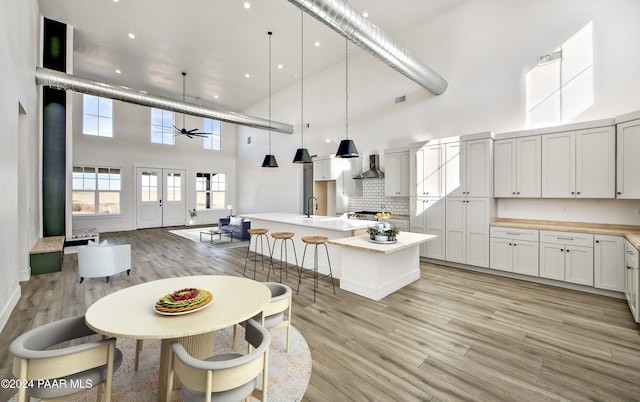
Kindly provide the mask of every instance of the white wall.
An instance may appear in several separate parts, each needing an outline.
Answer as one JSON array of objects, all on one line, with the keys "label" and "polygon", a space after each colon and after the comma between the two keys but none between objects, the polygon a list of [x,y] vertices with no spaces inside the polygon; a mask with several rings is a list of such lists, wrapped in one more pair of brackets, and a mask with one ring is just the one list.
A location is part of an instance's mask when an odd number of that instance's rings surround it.
[{"label": "white wall", "polygon": [[[82,135],[82,114],[83,94],[73,94],[73,165],[120,167],[122,176],[121,215],[95,217],[73,216],[73,228],[95,228],[100,232],[131,230],[135,229],[135,207],[136,184],[135,167],[186,169],[186,201],[185,220],[188,210],[195,208],[195,173],[200,172],[226,173],[228,187],[225,209],[213,211],[200,211],[196,219],[197,224],[217,223],[218,218],[229,214],[226,205],[230,204],[235,205],[236,155],[236,125],[222,124],[222,151],[203,150],[202,138],[175,137],[175,146],[150,144],[150,108],[122,102],[114,101],[114,138],[107,138]],[[202,118],[186,116],[185,123],[188,129],[195,128],[202,130]],[[182,114],[176,114],[177,125],[182,126]]]},{"label": "white wall", "polygon": [[2,249],[0,253],[0,303],[0,330],[4,327],[20,296],[19,277],[28,274],[28,252],[39,236],[40,219],[39,194],[39,167],[38,106],[36,95],[34,74],[37,57],[40,30],[37,0],[3,1],[0,10],[0,100],[0,121],[2,125],[0,132],[0,169],[3,173],[3,193],[0,200],[0,242]]},{"label": "white wall", "polygon": [[[537,57],[554,51],[589,22],[593,23],[593,105],[574,118],[571,122],[610,118],[640,109],[640,81],[637,76],[640,66],[640,24],[636,23],[640,10],[640,3],[632,0],[601,1],[591,0],[525,0],[514,2],[495,0],[467,1],[460,6],[393,37],[403,46],[448,80],[449,88],[443,95],[435,96],[355,46],[350,46],[349,69],[349,138],[353,138],[362,156],[428,139],[489,131],[498,133],[527,129],[525,76],[537,65]],[[272,134],[272,149],[281,167],[270,171],[259,167],[268,146],[265,131],[246,128],[238,129],[238,200],[241,212],[277,211],[301,212],[302,170],[289,162],[300,143],[300,86],[272,95],[272,118],[295,124],[295,135]],[[345,135],[345,66],[341,65],[305,79],[305,120],[311,127],[305,130],[305,144],[311,154],[325,155],[334,152]],[[584,201],[571,217],[580,220],[600,219],[584,209]],[[244,111],[249,114],[267,116],[266,100]],[[627,223],[628,213],[607,212],[602,216]],[[539,211],[541,217],[556,217],[557,206],[549,204],[550,212]],[[406,94],[407,102],[395,104],[394,98]],[[247,145],[247,136],[252,136],[252,144]],[[598,209],[603,203],[591,202]],[[510,215],[519,209],[513,206]]]}]

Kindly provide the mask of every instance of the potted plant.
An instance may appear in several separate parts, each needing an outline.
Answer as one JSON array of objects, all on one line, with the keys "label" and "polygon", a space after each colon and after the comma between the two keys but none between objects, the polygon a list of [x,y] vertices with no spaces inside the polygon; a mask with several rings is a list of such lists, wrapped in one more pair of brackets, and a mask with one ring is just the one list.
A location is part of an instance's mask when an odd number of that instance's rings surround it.
[{"label": "potted plant", "polygon": [[194,224],[194,220],[197,215],[197,212],[195,208],[190,210],[189,211],[190,220],[189,218],[189,224]]},{"label": "potted plant", "polygon": [[396,226],[395,226],[390,229],[385,230],[384,233],[384,234],[388,236],[388,240],[391,241],[397,240],[396,239],[396,237],[399,232],[399,228]]},{"label": "potted plant", "polygon": [[373,226],[366,228],[366,231],[369,235],[371,240],[375,240],[375,236],[378,235],[379,232],[377,228]]}]

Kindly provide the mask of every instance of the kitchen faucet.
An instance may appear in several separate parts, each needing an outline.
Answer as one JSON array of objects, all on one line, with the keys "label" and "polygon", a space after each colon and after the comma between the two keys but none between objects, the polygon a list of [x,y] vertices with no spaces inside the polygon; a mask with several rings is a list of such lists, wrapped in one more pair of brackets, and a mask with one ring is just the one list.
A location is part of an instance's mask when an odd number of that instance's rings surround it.
[{"label": "kitchen faucet", "polygon": [[[317,210],[318,200],[316,197],[312,196],[307,199],[307,217],[310,218],[311,216],[311,211],[313,208],[313,201],[315,198],[316,204],[316,208]],[[311,206],[309,206],[309,204],[311,201]]]}]

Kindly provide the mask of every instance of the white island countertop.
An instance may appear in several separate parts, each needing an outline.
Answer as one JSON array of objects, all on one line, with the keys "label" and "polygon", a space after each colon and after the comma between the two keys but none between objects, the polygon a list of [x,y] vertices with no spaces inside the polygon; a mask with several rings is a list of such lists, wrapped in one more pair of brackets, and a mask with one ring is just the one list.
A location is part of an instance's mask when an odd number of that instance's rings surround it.
[{"label": "white island countertop", "polygon": [[364,220],[348,219],[344,217],[333,217],[312,215],[309,219],[306,215],[290,213],[277,213],[272,213],[241,214],[242,218],[253,219],[308,227],[312,228],[343,232],[347,232],[360,229],[364,229],[374,224],[376,222]]},{"label": "white island countertop", "polygon": [[393,243],[377,243],[369,240],[369,235],[356,236],[337,239],[330,239],[327,243],[373,253],[389,254],[427,241],[437,236],[433,235],[429,235],[418,233],[406,232],[402,232],[397,235],[397,242]]}]

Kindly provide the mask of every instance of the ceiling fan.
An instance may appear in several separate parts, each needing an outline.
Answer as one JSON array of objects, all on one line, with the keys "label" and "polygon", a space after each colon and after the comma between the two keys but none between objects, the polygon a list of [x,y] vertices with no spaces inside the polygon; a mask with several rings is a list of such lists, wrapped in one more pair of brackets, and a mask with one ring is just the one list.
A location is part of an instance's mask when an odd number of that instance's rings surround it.
[{"label": "ceiling fan", "polygon": [[[195,128],[188,131],[185,127],[185,116],[184,112],[182,116],[183,118],[183,127],[181,129],[174,125],[176,132],[173,136],[184,135],[190,138],[197,137],[205,137],[213,133],[198,132],[199,128]],[[183,80],[183,102],[185,102],[185,86],[186,72],[182,72]]]}]

